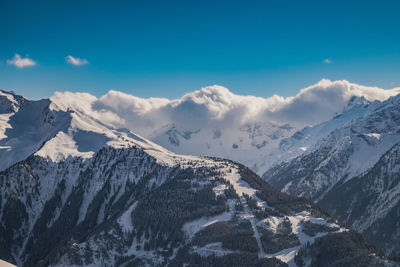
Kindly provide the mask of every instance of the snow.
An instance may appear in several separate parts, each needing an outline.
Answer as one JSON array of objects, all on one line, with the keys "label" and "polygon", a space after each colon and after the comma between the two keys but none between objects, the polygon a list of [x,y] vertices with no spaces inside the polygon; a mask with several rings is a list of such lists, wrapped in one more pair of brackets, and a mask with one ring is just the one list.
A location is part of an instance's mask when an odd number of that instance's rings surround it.
[{"label": "snow", "polygon": [[[315,236],[311,237],[306,234],[302,231],[302,222],[309,221],[313,223],[326,225],[332,227],[336,227],[340,229],[337,232],[347,231],[347,229],[342,227],[334,223],[328,223],[325,219],[321,218],[316,218],[311,216],[310,212],[304,211],[291,216],[286,216],[290,221],[292,225],[292,233],[296,234],[300,242],[301,245],[290,248],[288,248],[272,254],[265,254],[266,257],[275,257],[281,260],[286,263],[291,267],[295,267],[297,266],[294,261],[294,258],[299,249],[308,242],[311,244],[318,238],[326,235],[329,233],[325,232],[317,233]],[[276,228],[281,221],[283,221],[284,217],[270,217],[262,222],[269,222],[269,228],[275,232],[276,232]]]},{"label": "snow", "polygon": [[224,178],[227,179],[234,188],[237,194],[240,196],[244,193],[250,196],[256,195],[255,194],[257,190],[254,189],[247,184],[241,177],[238,170],[235,168],[226,168]]},{"label": "snow", "polygon": [[[116,147],[125,145],[117,138],[122,136],[119,129],[127,128],[145,136],[174,152],[187,155],[212,156],[227,158],[243,163],[261,175],[275,163],[293,158],[309,150],[312,145],[335,128],[343,125],[350,120],[362,116],[371,109],[368,101],[383,100],[399,93],[400,89],[385,90],[378,88],[361,86],[344,81],[322,80],[317,84],[304,89],[294,97],[284,98],[277,96],[266,98],[235,95],[226,88],[217,85],[206,87],[174,100],[154,98],[144,99],[112,91],[99,99],[87,93],[56,92],[49,100],[27,101],[20,110],[16,95],[1,91],[0,97],[3,101],[0,106],[11,105],[10,114],[0,114],[0,147],[8,146],[10,150],[0,150],[0,170],[29,156],[59,132],[63,131],[76,141],[71,131],[79,130],[103,135],[110,139],[109,144]],[[42,115],[43,107],[42,103],[46,105],[53,115],[57,124],[47,128],[35,138],[23,136],[21,131],[13,132],[12,136],[5,136],[6,129],[14,129],[13,123],[9,121],[13,112],[23,113],[28,122],[36,114]],[[127,134],[126,137],[136,144],[144,145],[159,161],[168,166],[177,164],[172,155],[165,155],[165,150],[144,139],[140,141]],[[311,120],[313,124],[319,123],[342,111],[346,112],[330,121],[301,131],[305,136],[301,141],[290,137],[297,131],[310,123],[310,118],[315,116],[320,118]],[[322,112],[309,114],[303,109],[297,110],[299,104],[305,101]],[[48,155],[52,159],[78,155],[76,150],[60,151],[59,155]],[[60,114],[69,114],[70,122],[61,122]],[[332,104],[332,94],[340,96],[336,99],[341,103]],[[280,146],[282,141],[289,141],[289,147],[284,149]],[[43,128],[37,121],[32,127],[38,129]],[[171,137],[176,138],[178,144],[171,143]],[[28,112],[26,106],[36,106]],[[80,142],[77,142],[77,148],[80,153]],[[46,150],[40,154],[47,157]],[[304,111],[306,116],[299,116]],[[86,158],[85,153],[79,155]],[[2,156],[6,151],[8,156]]]},{"label": "snow", "polygon": [[[312,127],[308,127],[288,139],[284,148],[291,153],[298,147],[307,146],[309,148],[296,158],[284,164],[276,165],[276,173],[284,172],[284,169],[296,167],[297,173],[293,172],[296,177],[294,181],[287,181],[282,187],[283,191],[310,198],[319,197],[314,199],[318,203],[339,181],[346,182],[369,171],[388,150],[400,141],[399,109],[400,101],[400,96],[395,96],[383,102],[376,101],[371,103],[356,104],[352,105],[342,114],[328,121]],[[304,164],[317,164],[312,171],[306,171],[307,175],[298,176]],[[308,157],[311,153],[318,153],[323,158]],[[301,187],[301,192],[296,189]]]},{"label": "snow", "polygon": [[174,155],[166,153],[164,151],[152,148],[149,148],[145,150],[148,154],[152,156],[156,159],[157,163],[167,166],[171,167],[176,165],[177,163],[178,162],[174,159]]},{"label": "snow", "polygon": [[[176,165],[185,158],[175,159],[175,155],[160,146],[125,129],[116,129],[113,125],[115,124],[109,112],[93,112],[92,107],[96,98],[86,94],[57,94],[49,100],[31,101],[26,101],[21,108],[15,107],[15,112],[0,114],[0,171],[19,161],[33,154],[40,156],[54,162],[59,162],[70,157],[77,157],[85,159],[91,158],[97,151],[106,146],[117,148],[137,146],[147,151],[159,161],[168,166]],[[4,93],[0,92],[0,100]],[[80,96],[75,100],[73,96]],[[6,94],[7,98],[12,96]],[[190,160],[191,156],[185,159]]]},{"label": "snow", "polygon": [[381,134],[377,133],[369,133],[365,135],[372,137],[376,139],[380,139]]},{"label": "snow", "polygon": [[257,190],[253,188],[246,182],[242,179],[239,173],[238,169],[232,166],[229,166],[229,168],[224,167],[224,178],[229,181],[229,182],[233,187],[236,192],[241,198],[244,193],[248,195],[257,201],[257,205],[260,207],[264,208],[269,207],[267,203],[259,198],[256,194]]},{"label": "snow", "polygon": [[[329,222],[326,219],[313,217],[308,211],[301,212],[290,216],[280,217],[271,216],[263,220],[259,221],[253,215],[243,197],[241,197],[242,203],[244,203],[244,210],[239,213],[240,218],[245,219],[250,221],[259,250],[259,258],[268,257],[276,257],[291,266],[296,266],[294,262],[294,257],[300,248],[308,242],[312,244],[316,238],[319,238],[329,233],[325,232],[319,233],[312,237],[309,236],[302,231],[302,222],[309,221],[313,223],[326,225],[334,228],[338,228],[337,232],[347,231],[347,229],[339,226],[337,223]],[[257,228],[258,226],[266,228],[276,233],[278,225],[286,218],[289,219],[292,225],[292,232],[298,236],[301,245],[290,248],[284,249],[278,252],[271,254],[266,254],[262,246],[260,233]],[[227,221],[231,219],[231,212],[225,212],[225,213],[209,218],[203,218],[190,222],[186,223],[183,227],[184,232],[191,238],[201,229],[209,225],[218,221]],[[240,178],[240,177],[234,168],[233,171],[225,173],[226,177],[233,186],[237,193],[239,194],[245,193],[255,197],[255,190],[253,190],[244,182]],[[199,249],[199,253],[206,255],[224,255],[233,252],[225,250],[217,243],[213,243]],[[217,186],[216,191],[222,188],[222,186]],[[229,204],[232,205],[233,201]]]},{"label": "snow", "polygon": [[351,156],[348,163],[349,169],[349,179],[358,175],[362,173],[372,167],[380,158],[385,152],[389,150],[392,146],[400,141],[400,134],[380,134],[372,133],[367,136],[374,138],[375,144],[368,144],[364,139],[360,138],[357,139],[353,138],[354,153]]},{"label": "snow", "polygon": [[[352,117],[362,115],[368,102],[376,100],[382,101],[400,92],[399,87],[388,90],[354,84],[347,81],[330,81],[324,79],[314,85],[303,89],[295,96],[286,98],[276,95],[269,98],[235,95],[226,88],[216,85],[205,87],[193,92],[188,93],[178,99],[153,98],[145,99],[115,91],[111,91],[99,98],[87,93],[57,92],[50,98],[50,110],[58,112],[73,112],[72,128],[105,134],[98,126],[84,120],[79,114],[83,114],[99,124],[109,129],[126,128],[150,139],[172,151],[179,154],[228,158],[245,164],[261,175],[276,162],[290,159],[302,153],[322,136],[326,135],[336,125],[341,125]],[[328,125],[323,125],[308,135],[304,141],[295,142],[288,150],[282,151],[280,144],[306,125],[316,125],[343,111],[348,115],[341,115]],[[168,165],[176,163],[168,157],[159,159]],[[12,94],[3,93],[11,99]]]},{"label": "snow", "polygon": [[8,128],[11,128],[11,126],[8,122],[10,118],[10,117],[14,115],[14,113],[9,113],[5,114],[0,114],[0,140],[5,138],[8,136],[5,133]]},{"label": "snow", "polygon": [[229,201],[230,211],[228,212],[224,212],[218,215],[210,217],[204,217],[188,222],[183,225],[182,229],[191,240],[198,231],[214,223],[218,222],[227,221],[231,220],[234,203],[234,201]]},{"label": "snow", "polygon": [[221,184],[213,188],[213,190],[217,197],[218,196],[224,194],[225,189],[227,189],[227,186],[225,184]]},{"label": "snow", "polygon": [[0,259],[0,267],[17,267],[17,266],[5,261]]},{"label": "snow", "polygon": [[289,183],[287,183],[281,191],[284,192],[288,192],[289,189],[292,184],[291,180]]},{"label": "snow", "polygon": [[[144,245],[144,241],[138,243],[136,239],[136,237],[134,241],[132,244],[131,248],[124,254],[128,256],[133,255],[136,257],[143,259],[147,259],[154,264],[161,264],[163,260],[162,256],[151,251],[147,251],[143,249]],[[153,265],[147,264],[144,265],[147,266],[151,266]],[[140,249],[137,249],[138,244],[140,247]]]},{"label": "snow", "polygon": [[[87,104],[84,93],[76,104],[73,100],[64,101],[61,97],[47,101],[29,101],[13,116],[9,114],[0,114],[0,132],[3,136],[0,142],[0,169],[25,158],[33,153],[48,160],[43,169],[39,166],[36,171],[42,179],[36,189],[40,191],[29,209],[29,223],[27,233],[31,231],[46,202],[53,194],[61,178],[65,178],[67,187],[61,201],[63,205],[76,184],[80,171],[85,169],[91,162],[92,156],[102,148],[110,149],[117,148],[119,154],[129,150],[132,154],[123,154],[127,165],[135,165],[135,151],[145,152],[149,158],[141,156],[138,160],[155,161],[163,166],[184,168],[191,167],[218,167],[224,177],[233,187],[244,205],[244,209],[239,216],[250,221],[259,250],[259,257],[276,257],[293,266],[293,259],[300,246],[286,249],[273,254],[266,254],[262,246],[258,226],[264,227],[276,232],[277,227],[284,217],[270,217],[260,221],[254,217],[242,195],[246,194],[255,199],[259,207],[269,207],[266,202],[257,197],[256,190],[241,178],[236,164],[188,155],[178,155],[125,129],[117,128],[112,113],[93,110],[97,98],[90,98]],[[303,130],[305,141],[292,142],[288,151],[281,151],[278,147],[280,141],[294,131],[291,127],[288,131],[278,125],[273,126],[269,123],[261,125],[253,124],[243,127],[238,135],[217,137],[209,144],[214,145],[224,141],[223,145],[210,148],[212,153],[220,150],[221,155],[230,154],[232,141],[239,146],[233,155],[249,163],[257,157],[270,153],[268,157],[260,157],[264,165],[253,162],[261,170],[271,164],[270,159],[279,160],[286,158],[282,154],[287,152],[288,158],[301,153],[308,153],[314,149],[313,144],[338,125],[347,127],[350,120],[349,114],[365,115],[367,109],[354,106],[347,115],[340,116],[331,122]],[[352,167],[343,169],[359,172],[367,168],[394,142],[400,141],[395,134],[373,131],[364,134],[370,142],[366,145],[366,138],[360,137],[348,138],[348,128],[337,134],[340,138],[334,139],[335,150],[345,150],[351,143],[355,148],[354,158],[350,160]],[[91,201],[105,184],[104,172],[107,166],[112,166],[120,158],[116,156],[110,159],[106,157],[99,159],[105,161],[94,171],[89,185],[84,188],[85,194],[80,207],[78,223],[84,219]],[[230,210],[214,216],[200,218],[184,224],[182,229],[188,238],[193,238],[197,232],[214,223],[231,220],[234,210],[235,200],[228,200]],[[110,196],[120,196],[127,181],[137,181],[147,173],[141,169],[132,175],[132,169],[119,166],[115,176],[107,177],[111,182]],[[320,233],[312,238],[302,231],[302,221],[310,221],[314,223],[334,225],[321,218],[314,218],[307,211],[286,217],[292,222],[292,232],[298,236],[302,245],[326,234]],[[144,240],[134,240],[130,248],[124,255],[132,255],[162,262],[161,257],[150,251],[143,251]],[[133,230],[131,215],[138,203],[134,203],[117,219],[125,235]],[[204,255],[224,255],[233,251],[223,249],[221,243],[214,243],[195,249]],[[162,185],[168,175],[160,173],[150,180],[150,184]],[[277,135],[261,148],[254,148],[254,144],[261,145],[266,135]],[[217,196],[223,194],[227,185],[221,184],[213,188]],[[193,133],[194,139],[212,133],[203,131]],[[104,203],[98,216],[98,223],[104,221]],[[60,161],[68,166],[65,173],[58,169]],[[52,225],[59,215],[60,207],[48,225]],[[92,238],[88,243],[96,249],[101,250]],[[185,146],[194,140],[182,138]],[[217,117],[224,115],[221,110],[215,112]],[[29,172],[31,182],[35,180],[34,174]],[[196,144],[189,148],[194,148],[200,144]],[[398,197],[394,192],[391,197]],[[28,200],[20,198],[24,203]],[[347,230],[340,227],[339,231]],[[106,118],[102,121],[103,114]],[[104,202],[109,202],[109,197]]]},{"label": "snow", "polygon": [[1,114],[12,113],[17,112],[20,107],[20,103],[17,99],[18,97],[20,101],[21,101],[25,100],[22,97],[14,95],[13,93],[10,93],[0,90],[0,112]]},{"label": "snow", "polygon": [[[302,90],[299,94],[292,98],[285,99],[277,97],[271,100],[274,104],[256,99],[248,100],[244,97],[233,95],[224,88],[214,87],[208,87],[190,94],[176,102],[175,108],[179,108],[181,103],[186,103],[188,107],[182,107],[189,118],[199,109],[204,107],[204,112],[198,115],[202,119],[196,119],[184,123],[176,120],[170,121],[145,135],[174,152],[182,154],[211,155],[231,159],[242,163],[250,167],[261,175],[273,164],[279,161],[287,160],[304,152],[297,146],[289,151],[281,151],[279,147],[281,141],[291,136],[294,132],[308,124],[314,125],[332,117],[336,113],[341,113],[344,108],[351,110],[351,116],[339,116],[334,123],[342,125],[350,119],[363,114],[367,102],[377,100],[382,101],[391,96],[398,94],[399,88],[390,91],[363,87],[343,81],[334,81],[322,80],[318,84]],[[232,120],[238,128],[225,121],[232,118],[224,114],[230,114],[230,110],[234,110],[234,106],[239,106],[244,103],[250,103],[249,107],[243,109],[253,111],[246,114],[245,119],[237,118]],[[321,127],[316,135],[320,137],[324,136],[336,127],[332,123],[326,127]],[[314,143],[319,139],[309,135],[306,145],[299,145],[303,148]],[[263,107],[267,109],[254,119],[255,110]],[[208,110],[211,118],[214,113],[221,121],[210,118],[203,119]],[[286,131],[281,129],[285,124],[289,124],[293,129]],[[309,117],[323,117],[327,117],[310,122]],[[171,131],[177,142],[170,143]],[[309,104],[316,107],[312,112],[308,113]],[[184,132],[194,133],[188,138],[184,136]],[[301,106],[305,110],[296,110],[295,105]],[[339,103],[332,99],[333,95],[340,99]],[[307,99],[307,104],[301,105],[302,101]],[[209,123],[205,125],[200,124],[203,120]],[[274,119],[276,114],[280,114],[278,119]],[[189,103],[184,100],[193,100]],[[267,104],[271,105],[270,111]],[[174,112],[172,109],[166,112]],[[193,106],[193,110],[189,108]]]},{"label": "snow", "polygon": [[279,224],[283,221],[284,218],[282,217],[278,217],[272,216],[274,217],[269,217],[261,221],[262,223],[258,225],[262,227],[263,227],[275,233],[277,232],[277,228]]},{"label": "snow", "polygon": [[193,246],[191,249],[191,253],[196,253],[203,257],[214,256],[220,257],[224,256],[228,254],[235,253],[236,251],[226,249],[222,248],[222,242],[217,242],[215,243],[209,243],[202,247]]},{"label": "snow", "polygon": [[39,151],[34,154],[46,158],[50,158],[54,162],[59,162],[69,157],[69,156],[74,157],[80,157],[86,159],[90,158],[94,155],[94,151],[86,152],[79,152],[78,147],[76,143],[71,136],[63,132],[58,132],[56,136],[48,141]]},{"label": "snow", "polygon": [[[246,215],[242,215],[242,218],[248,219],[250,221],[254,234],[255,240],[256,238],[257,245],[259,249],[258,257],[261,258],[265,257],[265,255],[266,255],[262,245],[261,238],[260,234],[257,228],[257,223],[256,219],[249,209],[248,204],[244,201],[242,201],[242,203],[246,203],[244,205],[244,214]],[[243,197],[241,198],[244,200]]]},{"label": "snow", "polygon": [[131,232],[134,228],[133,229],[132,218],[132,213],[133,211],[136,207],[138,202],[136,202],[128,208],[122,215],[119,219],[118,217],[118,222],[122,228],[125,233]]},{"label": "snow", "polygon": [[[0,140],[0,146],[9,148],[0,150],[0,170],[2,170],[17,162],[27,158],[29,156],[35,152],[42,146],[44,142],[56,135],[59,130],[63,129],[64,122],[68,121],[68,116],[57,116],[60,114],[51,114],[46,107],[48,107],[49,101],[47,100],[42,100],[40,101],[27,101],[14,115],[10,117],[6,124],[1,124],[2,129],[7,129],[2,134],[7,136]],[[57,122],[53,121],[57,118]]]}]

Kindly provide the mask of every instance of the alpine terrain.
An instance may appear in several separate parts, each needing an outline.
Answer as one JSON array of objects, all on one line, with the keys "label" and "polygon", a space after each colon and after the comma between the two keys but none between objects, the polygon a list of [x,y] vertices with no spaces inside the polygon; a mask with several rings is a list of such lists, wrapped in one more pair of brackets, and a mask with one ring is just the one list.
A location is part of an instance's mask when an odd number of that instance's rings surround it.
[{"label": "alpine terrain", "polygon": [[[70,93],[66,92],[62,93],[56,92],[51,99],[82,109],[87,113],[116,128],[126,128],[137,134],[141,135],[175,153],[188,155],[222,157],[244,164],[260,175],[264,173],[276,162],[289,160],[303,153],[310,143],[289,148],[284,141],[305,127],[319,124],[328,120],[354,105],[364,101],[368,102],[383,101],[400,93],[400,88],[395,88],[388,90],[375,87],[368,87],[344,81],[332,81],[324,79],[317,83],[301,90],[298,94],[292,97],[284,97],[276,95],[267,98],[245,95],[238,95],[221,86],[216,85],[208,86],[186,94],[179,98],[170,100],[165,98],[142,98],[112,90],[99,98],[89,94]],[[355,114],[348,114],[322,130],[318,135],[324,136],[338,126],[352,119]],[[318,140],[314,136],[307,141]]]},{"label": "alpine terrain", "polygon": [[277,188],[291,195],[305,197],[320,205],[342,221],[349,227],[363,233],[387,254],[393,257],[399,257],[400,241],[400,155],[400,96],[394,96],[385,101],[368,101],[363,98],[355,98],[342,114],[338,115],[331,120],[312,127],[307,127],[281,142],[281,146],[289,150],[300,146],[305,148],[305,152],[293,159],[277,163],[264,174],[263,178]]},{"label": "alpine terrain", "polygon": [[[0,158],[0,258],[19,266],[313,266],[396,266],[359,234],[351,230],[306,199],[291,196],[272,187],[248,168],[232,161],[216,158],[177,155],[128,130],[114,127],[107,113],[89,113],[86,105],[72,101],[61,95],[40,101],[32,101],[8,92],[1,91]],[[396,187],[395,169],[386,175],[382,172],[396,160],[384,154],[369,172],[352,172],[356,175],[366,175],[346,181],[367,188],[369,184],[378,182],[370,173],[380,174],[384,178],[377,189],[389,191]],[[392,100],[369,115],[382,114],[382,120],[376,123],[368,116],[348,131],[356,130],[360,140],[367,140],[373,145],[386,140],[385,133],[374,129],[375,135],[367,135],[361,131],[385,124],[395,104]],[[385,203],[398,195],[389,193],[385,198],[372,203],[385,205],[390,214],[393,210]],[[380,219],[364,227],[377,230],[385,221]],[[329,195],[315,191],[316,198],[327,199]],[[397,150],[394,146],[389,152],[395,156]],[[395,132],[395,114],[391,118]],[[336,203],[335,209],[339,211],[340,203]],[[312,196],[314,190],[304,196]],[[355,200],[354,205],[362,205]]]}]

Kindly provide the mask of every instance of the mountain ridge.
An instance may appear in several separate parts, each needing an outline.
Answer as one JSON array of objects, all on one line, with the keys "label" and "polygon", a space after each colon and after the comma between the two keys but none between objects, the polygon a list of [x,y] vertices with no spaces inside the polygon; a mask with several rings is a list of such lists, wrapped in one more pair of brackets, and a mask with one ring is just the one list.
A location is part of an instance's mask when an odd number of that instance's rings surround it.
[{"label": "mountain ridge", "polygon": [[[277,164],[264,174],[264,178],[277,188],[289,193],[306,197],[330,211],[350,227],[364,233],[384,250],[389,255],[396,257],[398,245],[397,241],[399,228],[395,225],[391,225],[396,219],[399,200],[397,196],[399,191],[397,184],[398,169],[397,154],[398,145],[400,141],[400,123],[399,116],[400,96],[394,96],[383,102],[372,102],[363,114],[334,129],[326,134],[307,151],[291,160]],[[319,126],[308,129],[308,132],[317,131]],[[329,121],[323,124],[328,124],[333,121]]]},{"label": "mountain ridge", "polygon": [[[47,134],[45,142],[35,140],[27,157],[5,166],[0,173],[0,257],[21,266],[78,266],[125,265],[172,266],[207,264],[214,266],[250,265],[273,266],[295,266],[295,261],[306,260],[318,265],[321,260],[305,253],[295,258],[301,248],[323,238],[332,241],[343,234],[351,247],[343,259],[352,262],[355,255],[369,263],[395,266],[363,239],[359,239],[337,221],[307,200],[292,197],[275,189],[246,167],[228,160],[191,156],[177,155],[146,139],[126,130],[119,130],[97,117],[69,106],[52,105],[51,101],[43,102],[26,101],[14,115],[24,114],[37,104],[41,107],[29,129],[44,127]],[[21,143],[5,142],[13,148],[2,152],[5,156]],[[21,130],[12,138],[25,138],[27,131]],[[13,129],[22,121],[10,118]],[[325,242],[313,249],[324,249]],[[336,260],[333,256],[324,260],[330,262]],[[340,253],[341,244],[336,251]]]},{"label": "mountain ridge", "polygon": [[287,97],[276,95],[267,98],[252,96],[238,95],[221,86],[209,86],[186,94],[180,98],[170,100],[165,98],[142,98],[112,90],[99,98],[87,93],[57,92],[50,98],[53,104],[58,104],[60,109],[65,111],[69,108],[83,111],[90,116],[115,129],[126,128],[176,153],[203,156],[215,156],[232,159],[248,166],[261,175],[275,163],[293,158],[303,151],[305,147],[297,148],[290,153],[280,150],[280,142],[289,138],[296,132],[307,126],[313,126],[328,120],[344,111],[356,98],[358,106],[362,104],[362,97],[366,102],[383,101],[400,92],[400,88],[384,89],[359,85],[345,81],[332,81],[323,79],[317,83],[301,90],[295,96]]}]

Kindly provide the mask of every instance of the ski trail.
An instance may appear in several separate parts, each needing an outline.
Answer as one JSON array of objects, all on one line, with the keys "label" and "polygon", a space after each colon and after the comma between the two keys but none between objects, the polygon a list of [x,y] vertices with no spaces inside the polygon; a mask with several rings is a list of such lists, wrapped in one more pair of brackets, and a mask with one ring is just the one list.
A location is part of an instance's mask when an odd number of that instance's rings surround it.
[{"label": "ski trail", "polygon": [[259,250],[258,256],[260,259],[265,257],[266,255],[261,242],[260,235],[258,231],[256,226],[256,222],[255,218],[247,204],[244,198],[245,197],[241,197],[242,203],[244,203],[243,208],[244,206],[244,210],[247,215],[245,217],[250,221],[254,234],[255,239],[256,239]]}]

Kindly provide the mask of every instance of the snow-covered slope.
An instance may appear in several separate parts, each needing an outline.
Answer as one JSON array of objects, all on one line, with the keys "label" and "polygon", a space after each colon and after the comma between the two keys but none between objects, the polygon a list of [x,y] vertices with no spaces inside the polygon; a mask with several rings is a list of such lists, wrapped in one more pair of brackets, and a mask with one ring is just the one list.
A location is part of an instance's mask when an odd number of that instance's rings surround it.
[{"label": "snow-covered slope", "polygon": [[[329,240],[343,235],[347,236],[347,242],[353,244],[347,255],[338,261],[352,262],[355,255],[373,266],[379,264],[393,266],[362,239],[357,238],[337,221],[306,200],[293,197],[277,191],[245,166],[227,160],[177,155],[129,131],[113,127],[106,113],[101,116],[90,114],[82,103],[63,101],[61,97],[49,100],[35,101],[26,101],[9,120],[13,132],[5,134],[10,149],[3,152],[14,157],[0,174],[0,258],[21,266],[126,266],[145,265],[156,266],[209,265],[213,266],[236,265],[292,266],[308,257],[305,253],[295,257],[300,248],[324,238]],[[338,258],[326,257],[325,262],[337,262]],[[12,149],[19,149],[26,154],[14,154]],[[319,265],[320,259],[311,259],[312,264]],[[317,247],[323,251],[325,244]]]},{"label": "snow-covered slope", "polygon": [[3,267],[16,267],[16,265],[14,265],[5,261],[1,260],[0,261],[0,266]]},{"label": "snow-covered slope", "polygon": [[5,130],[1,133],[3,137],[0,141],[0,170],[3,170],[15,163],[25,159],[32,154],[51,159],[54,162],[59,162],[70,157],[90,158],[103,147],[110,146],[115,148],[126,147],[130,145],[137,144],[144,148],[154,150],[166,151],[165,149],[130,132],[124,129],[116,129],[107,122],[107,120],[87,114],[85,107],[75,103],[65,103],[60,99],[55,98],[35,101],[31,101],[7,92],[2,92],[2,94],[8,97],[4,105],[12,109],[1,108],[8,113],[2,114],[1,127]]},{"label": "snow-covered slope", "polygon": [[281,124],[267,121],[265,122],[249,122],[242,125],[235,129],[223,129],[219,128],[211,129],[198,129],[192,132],[184,130],[186,126],[171,125],[167,125],[158,133],[153,136],[152,140],[157,143],[160,144],[177,153],[186,154],[213,156],[228,158],[242,163],[258,173],[262,173],[270,167],[270,163],[281,159],[282,155],[279,150],[279,145],[282,139],[289,137],[295,132],[296,128],[288,124]]},{"label": "snow-covered slope", "polygon": [[400,141],[399,131],[400,127],[400,95],[383,102],[375,102],[361,107],[357,106],[330,121],[303,130],[299,132],[287,142],[289,148],[293,146],[306,146],[311,138],[311,144],[307,150],[298,157],[289,161],[278,163],[265,173],[264,178],[285,191],[298,194],[314,200],[319,200],[330,187],[344,177],[351,178],[360,174],[373,167],[380,157],[395,144]]},{"label": "snow-covered slope", "polygon": [[350,116],[351,120],[338,127],[333,127],[326,136],[321,138],[304,153],[292,160],[277,164],[264,174],[263,178],[279,189],[293,195],[306,197],[318,203],[329,210],[351,227],[365,233],[389,254],[398,256],[400,229],[395,223],[391,228],[382,226],[398,220],[393,218],[397,212],[399,200],[398,176],[397,147],[400,140],[400,96],[395,96],[383,102],[376,102],[364,105],[359,113],[360,107],[356,107],[358,116],[353,116],[354,108],[350,109],[339,117],[325,123],[303,130],[304,135],[299,140],[303,139],[331,125],[336,125],[335,120]]},{"label": "snow-covered slope", "polygon": [[395,256],[399,255],[400,244],[399,240],[400,236],[400,227],[398,223],[400,219],[400,143],[397,143],[383,155],[373,167],[365,173],[343,182],[336,185],[326,194],[319,204],[331,211],[331,213],[337,216],[349,226],[363,233],[378,246],[385,249],[388,255]]},{"label": "snow-covered slope", "polygon": [[[332,130],[352,119],[363,114],[368,103],[376,101],[383,101],[399,93],[400,89],[383,90],[379,88],[362,86],[344,81],[336,81],[322,80],[316,84],[301,90],[296,96],[285,98],[275,95],[270,98],[264,98],[234,95],[225,88],[218,86],[207,87],[186,95],[180,99],[139,115],[135,114],[132,119],[127,119],[127,125],[133,124],[145,118],[152,122],[151,130],[146,131],[132,126],[134,130],[172,151],[182,154],[216,156],[231,159],[242,163],[261,175],[275,163],[293,158],[299,155],[321,137],[323,137]],[[297,131],[302,129],[306,126],[319,124],[347,110],[353,110],[347,116],[342,116],[330,124],[323,127],[309,135],[306,143],[297,142],[291,147],[290,137],[296,138]],[[107,95],[100,99],[103,108],[108,108],[108,98],[118,102],[125,98],[119,94],[111,92],[111,96]],[[126,107],[117,109],[114,104],[111,109],[125,119],[133,111],[127,111]],[[131,100],[130,105],[134,107],[137,101]]]},{"label": "snow-covered slope", "polygon": [[[400,88],[385,90],[380,88],[363,86],[345,81],[331,81],[323,79],[316,84],[301,90],[293,97],[283,97],[276,95],[266,98],[234,94],[226,88],[217,85],[205,87],[176,99],[154,98],[141,98],[115,91],[111,91],[99,98],[85,93],[56,92],[51,98],[52,103],[56,103],[63,111],[72,110],[87,114],[97,121],[114,129],[125,128],[149,139],[173,152],[180,154],[203,156],[217,156],[241,162],[259,174],[263,173],[276,162],[290,159],[300,154],[314,143],[315,136],[310,136],[305,143],[292,144],[293,138],[298,138],[298,131],[309,125],[313,126],[328,120],[354,105],[361,106],[365,103],[384,100],[399,93]],[[1,147],[20,152],[0,163],[0,170],[19,160],[19,159],[36,150],[42,143],[54,134],[46,130],[35,136],[28,136],[22,140],[30,140],[28,145],[15,138],[16,132],[13,128],[13,119],[9,119],[12,113],[6,113],[9,115],[0,116],[0,132],[7,138],[2,140]],[[22,110],[27,114],[23,118],[44,112],[40,101],[27,101],[27,107]],[[51,121],[50,117],[46,122],[29,121],[29,126],[44,129]],[[320,130],[316,137],[322,136],[335,125]],[[341,125],[349,119],[342,117],[335,121]],[[30,132],[27,128],[23,130],[26,134]],[[5,128],[9,128],[6,135]]]}]

